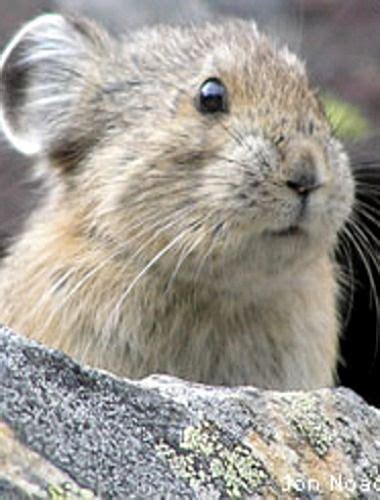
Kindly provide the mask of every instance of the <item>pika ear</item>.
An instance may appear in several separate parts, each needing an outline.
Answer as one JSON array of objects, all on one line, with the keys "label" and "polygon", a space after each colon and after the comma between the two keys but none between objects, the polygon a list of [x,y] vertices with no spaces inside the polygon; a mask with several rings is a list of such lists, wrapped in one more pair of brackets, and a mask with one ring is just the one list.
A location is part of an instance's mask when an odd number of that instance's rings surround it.
[{"label": "pika ear", "polygon": [[55,142],[61,141],[66,132],[75,122],[75,112],[85,88],[91,82],[89,75],[93,74],[90,69],[102,51],[106,51],[107,36],[90,22],[83,20],[76,20],[56,14],[45,14],[28,23],[18,32],[5,49],[0,60],[0,118],[3,131],[10,142],[21,152],[28,155],[50,152]]}]

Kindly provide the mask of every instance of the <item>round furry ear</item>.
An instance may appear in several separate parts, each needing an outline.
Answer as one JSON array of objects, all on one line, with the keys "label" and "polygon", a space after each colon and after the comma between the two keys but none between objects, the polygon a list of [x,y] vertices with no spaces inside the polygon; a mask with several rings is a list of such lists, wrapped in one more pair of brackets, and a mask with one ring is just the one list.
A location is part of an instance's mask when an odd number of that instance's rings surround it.
[{"label": "round furry ear", "polygon": [[79,21],[56,14],[45,14],[25,25],[15,36],[4,50],[0,60],[0,118],[3,131],[10,142],[22,153],[31,155],[50,151],[53,143],[61,140],[74,118],[73,114],[79,102],[79,97],[88,81],[89,67],[100,50],[104,49],[105,35],[91,23],[83,20]]}]

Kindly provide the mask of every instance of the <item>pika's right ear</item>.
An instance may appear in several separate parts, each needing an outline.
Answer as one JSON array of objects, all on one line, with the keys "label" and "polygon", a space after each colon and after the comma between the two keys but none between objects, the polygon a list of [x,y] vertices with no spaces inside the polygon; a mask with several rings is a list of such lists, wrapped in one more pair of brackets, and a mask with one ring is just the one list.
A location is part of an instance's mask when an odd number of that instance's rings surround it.
[{"label": "pika's right ear", "polygon": [[100,52],[106,51],[107,40],[104,33],[90,22],[54,14],[45,14],[28,23],[18,32],[5,49],[0,60],[0,118],[3,131],[10,142],[22,153],[30,155],[51,151],[54,147],[65,135],[68,129],[76,123],[75,111],[79,104],[79,100],[86,86],[96,83],[89,80],[90,69]]}]

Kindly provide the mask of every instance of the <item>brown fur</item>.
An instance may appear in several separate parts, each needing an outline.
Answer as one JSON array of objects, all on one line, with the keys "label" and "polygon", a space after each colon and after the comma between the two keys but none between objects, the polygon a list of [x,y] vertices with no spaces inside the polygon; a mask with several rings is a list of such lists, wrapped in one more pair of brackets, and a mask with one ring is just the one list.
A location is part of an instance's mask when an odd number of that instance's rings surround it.
[{"label": "brown fur", "polygon": [[[219,26],[207,25],[195,28],[158,28],[143,31],[121,41],[112,40],[92,23],[46,15],[21,33],[6,51],[2,61],[3,121],[6,134],[19,150],[39,155],[38,166],[47,170],[54,185],[50,196],[3,264],[0,273],[0,320],[26,335],[63,350],[81,361],[130,377],[141,377],[153,372],[163,372],[198,381],[219,384],[247,384],[280,389],[313,388],[332,384],[336,367],[338,334],[336,270],[332,255],[338,232],[352,209],[353,183],[346,155],[332,135],[318,98],[310,87],[302,64],[286,49],[276,49],[251,23],[234,21]],[[208,77],[220,77],[228,91],[229,112],[210,115],[200,113],[195,103],[199,87]],[[286,185],[296,175],[313,172],[322,186],[309,195],[306,210],[301,210],[300,197]],[[9,83],[17,70],[26,86],[15,96]]]}]

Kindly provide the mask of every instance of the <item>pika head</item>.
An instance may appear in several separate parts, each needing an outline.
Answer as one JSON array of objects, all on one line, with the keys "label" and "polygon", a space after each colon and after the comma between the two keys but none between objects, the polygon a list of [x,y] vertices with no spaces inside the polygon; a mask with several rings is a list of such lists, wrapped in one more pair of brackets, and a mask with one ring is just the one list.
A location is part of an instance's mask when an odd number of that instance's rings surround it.
[{"label": "pika head", "polygon": [[354,187],[347,157],[340,143],[334,138],[318,96],[310,86],[302,63],[285,48],[278,48],[257,30],[253,22],[229,21],[222,25],[198,27],[160,27],[144,30],[121,39],[114,39],[93,23],[59,15],[45,15],[26,25],[6,48],[1,61],[1,119],[4,132],[12,144],[23,153],[38,156],[40,166],[46,166],[58,185],[56,211],[66,211],[76,231],[81,232],[94,244],[107,246],[115,258],[132,255],[146,265],[152,264],[191,280],[195,269],[200,270],[200,280],[223,274],[232,276],[253,271],[257,279],[307,266],[309,261],[333,248],[338,232],[351,211]]}]

